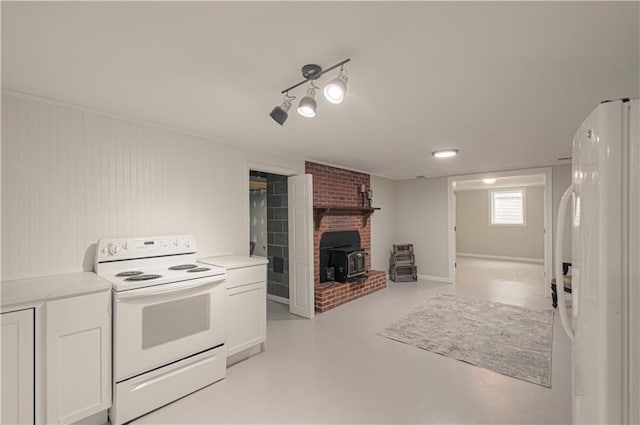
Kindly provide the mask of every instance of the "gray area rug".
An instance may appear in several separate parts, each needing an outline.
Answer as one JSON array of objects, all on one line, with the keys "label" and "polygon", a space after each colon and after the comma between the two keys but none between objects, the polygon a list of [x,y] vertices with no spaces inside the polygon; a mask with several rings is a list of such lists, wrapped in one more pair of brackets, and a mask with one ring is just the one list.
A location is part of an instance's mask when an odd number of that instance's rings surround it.
[{"label": "gray area rug", "polygon": [[553,310],[538,311],[516,306],[476,299],[469,299],[447,294],[442,294],[430,299],[424,304],[414,309],[379,333],[382,336],[516,378],[550,388],[551,384],[551,371],[553,328]]}]

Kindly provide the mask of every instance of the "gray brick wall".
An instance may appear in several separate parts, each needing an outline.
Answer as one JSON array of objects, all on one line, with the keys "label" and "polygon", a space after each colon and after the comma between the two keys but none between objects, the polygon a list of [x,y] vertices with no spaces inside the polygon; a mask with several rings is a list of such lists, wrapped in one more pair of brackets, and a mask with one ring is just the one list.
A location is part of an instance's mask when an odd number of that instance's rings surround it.
[{"label": "gray brick wall", "polygon": [[[274,174],[267,174],[267,255],[269,259],[268,270],[267,290],[268,294],[277,296],[289,299],[289,277],[288,218],[287,177]],[[283,270],[276,270],[281,265]]]}]

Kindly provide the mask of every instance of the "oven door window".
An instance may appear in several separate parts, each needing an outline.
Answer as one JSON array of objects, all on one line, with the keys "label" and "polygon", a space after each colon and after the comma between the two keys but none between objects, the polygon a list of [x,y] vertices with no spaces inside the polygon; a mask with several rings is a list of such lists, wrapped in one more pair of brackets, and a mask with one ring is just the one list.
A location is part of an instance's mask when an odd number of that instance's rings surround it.
[{"label": "oven door window", "polygon": [[142,310],[142,349],[144,350],[209,330],[211,309],[209,293],[199,295],[167,302],[145,306]]}]

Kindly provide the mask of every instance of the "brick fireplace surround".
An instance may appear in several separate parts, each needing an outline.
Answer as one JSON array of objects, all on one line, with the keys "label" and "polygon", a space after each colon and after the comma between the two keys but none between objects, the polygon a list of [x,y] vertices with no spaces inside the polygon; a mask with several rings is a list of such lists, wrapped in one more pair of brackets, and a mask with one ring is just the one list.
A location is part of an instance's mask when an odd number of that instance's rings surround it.
[{"label": "brick fireplace surround", "polygon": [[[363,216],[353,211],[346,211],[323,216],[320,229],[314,229],[314,272],[315,294],[315,311],[323,312],[383,288],[387,287],[387,276],[385,271],[370,270],[371,266],[370,254],[366,257],[367,278],[363,282],[349,284],[337,282],[320,283],[319,262],[319,247],[322,234],[328,231],[338,231],[357,230],[360,235],[362,248],[370,253],[371,247],[370,217],[363,226]],[[357,207],[361,206],[358,191],[359,186],[364,184],[367,190],[370,189],[370,175],[327,166],[311,162],[305,162],[305,173],[313,175],[313,206],[326,206]]]}]

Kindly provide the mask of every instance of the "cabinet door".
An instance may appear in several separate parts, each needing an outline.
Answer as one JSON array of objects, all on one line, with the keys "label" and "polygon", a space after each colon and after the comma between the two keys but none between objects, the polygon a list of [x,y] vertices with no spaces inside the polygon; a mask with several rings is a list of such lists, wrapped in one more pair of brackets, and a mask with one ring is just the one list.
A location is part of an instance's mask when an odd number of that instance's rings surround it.
[{"label": "cabinet door", "polygon": [[2,347],[1,352],[2,356],[1,411],[1,424],[34,424],[34,309],[28,309],[1,314],[2,330]]},{"label": "cabinet door", "polygon": [[227,290],[227,338],[228,356],[232,355],[265,341],[266,339],[266,281],[259,282],[237,287]]},{"label": "cabinet door", "polygon": [[111,343],[110,292],[105,292],[54,301],[47,303],[46,404],[47,423],[69,423],[80,420],[109,408],[111,403]]}]

